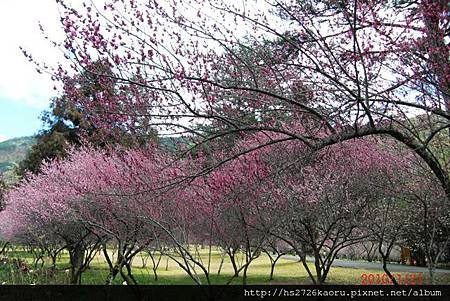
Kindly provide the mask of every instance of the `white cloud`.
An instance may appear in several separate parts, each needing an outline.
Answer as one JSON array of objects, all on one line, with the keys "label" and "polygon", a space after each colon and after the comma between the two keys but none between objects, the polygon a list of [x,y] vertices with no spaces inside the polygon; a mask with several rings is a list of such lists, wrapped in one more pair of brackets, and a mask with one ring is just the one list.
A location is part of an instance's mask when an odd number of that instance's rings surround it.
[{"label": "white cloud", "polygon": [[49,41],[45,40],[38,27],[40,21],[50,36],[54,38],[60,38],[62,34],[59,23],[59,16],[56,4],[54,0],[41,0],[37,1],[21,0],[2,0],[0,3],[0,33],[2,46],[0,48],[0,64],[2,68],[0,75],[0,98],[24,103],[31,106],[42,108],[46,107],[50,98],[53,94],[53,84],[48,75],[37,74],[35,66],[27,60],[21,52],[19,46],[23,47],[39,61],[44,61],[53,66],[62,56],[59,51],[52,46]]},{"label": "white cloud", "polygon": [[6,136],[0,135],[0,142],[2,142],[8,140],[8,138]]}]

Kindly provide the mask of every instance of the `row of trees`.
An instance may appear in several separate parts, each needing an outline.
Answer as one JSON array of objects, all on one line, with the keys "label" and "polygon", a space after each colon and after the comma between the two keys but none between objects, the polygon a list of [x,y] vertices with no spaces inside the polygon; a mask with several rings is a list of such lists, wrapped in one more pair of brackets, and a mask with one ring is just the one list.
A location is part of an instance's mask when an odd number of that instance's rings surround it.
[{"label": "row of trees", "polygon": [[[151,255],[162,254],[169,256],[198,284],[205,280],[210,285],[210,260],[205,262],[199,255],[196,245],[218,246],[229,259],[234,270],[232,279],[241,275],[245,284],[248,265],[263,252],[272,255],[272,275],[276,262],[282,254],[291,251],[299,256],[313,283],[320,284],[325,282],[333,261],[342,249],[355,244],[369,241],[376,243],[383,260],[385,271],[395,284],[395,279],[386,268],[393,245],[420,245],[425,252],[432,277],[436,264],[446,251],[450,237],[447,211],[443,210],[445,195],[439,185],[414,176],[417,168],[410,163],[418,161],[412,155],[395,153],[392,145],[387,149],[387,141],[377,141],[368,138],[349,141],[311,154],[303,143],[289,141],[246,154],[218,167],[206,175],[199,175],[210,161],[220,162],[230,155],[216,150],[213,157],[200,152],[180,159],[156,144],[145,148],[100,149],[92,147],[73,148],[68,159],[53,161],[44,165],[40,174],[31,176],[7,193],[7,206],[1,214],[2,237],[14,243],[39,248],[51,258],[55,268],[58,253],[67,248],[70,255],[72,283],[80,283],[82,274],[94,256],[101,252],[110,270],[106,283],[110,283],[120,274],[127,283],[137,283],[132,273],[132,259],[139,253],[146,252]],[[238,140],[233,148],[236,153],[244,146],[250,147],[277,138],[266,135],[248,135]],[[306,255],[314,257],[314,268],[310,269],[306,260]],[[111,249],[117,250],[117,257],[111,258]],[[242,253],[244,261],[236,260]],[[286,165],[286,153],[291,158]]]}]

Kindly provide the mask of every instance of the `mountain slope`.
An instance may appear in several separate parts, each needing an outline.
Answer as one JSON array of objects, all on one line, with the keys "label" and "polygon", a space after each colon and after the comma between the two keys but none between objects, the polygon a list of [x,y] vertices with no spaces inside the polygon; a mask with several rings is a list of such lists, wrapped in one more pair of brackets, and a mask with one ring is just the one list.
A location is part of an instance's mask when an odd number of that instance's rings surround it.
[{"label": "mountain slope", "polygon": [[27,153],[30,149],[36,142],[36,139],[33,137],[22,137],[20,138],[16,138],[5,141],[0,143],[0,174],[14,167],[14,166],[25,158]]}]

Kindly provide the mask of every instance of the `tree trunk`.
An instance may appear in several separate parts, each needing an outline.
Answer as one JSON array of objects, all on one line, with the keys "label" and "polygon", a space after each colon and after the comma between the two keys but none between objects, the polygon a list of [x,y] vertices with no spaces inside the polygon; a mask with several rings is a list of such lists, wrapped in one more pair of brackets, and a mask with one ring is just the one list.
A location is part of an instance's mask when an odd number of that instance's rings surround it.
[{"label": "tree trunk", "polygon": [[323,285],[321,260],[320,255],[321,257],[319,250],[318,251],[315,247],[314,249],[314,257],[316,273],[316,284],[319,285]]},{"label": "tree trunk", "polygon": [[143,256],[141,256],[141,261],[142,263],[141,268],[144,268],[142,269],[146,268],[147,264],[148,257],[146,258]]},{"label": "tree trunk", "polygon": [[388,256],[383,256],[382,254],[383,268],[384,272],[386,273],[391,280],[394,285],[398,285],[398,283],[394,276],[393,276],[387,268],[387,266]]},{"label": "tree trunk", "polygon": [[433,286],[435,283],[435,271],[436,267],[434,263],[431,260],[428,264],[428,267],[430,279],[430,282]]},{"label": "tree trunk", "polygon": [[148,254],[152,261],[152,268],[154,275],[154,281],[158,281],[158,277],[157,270],[159,266],[161,259],[161,253],[159,256],[157,261],[155,260],[154,255],[149,252]]},{"label": "tree trunk", "polygon": [[123,264],[123,259],[120,254],[120,252],[119,251],[118,256],[115,264],[113,265],[109,256],[107,253],[107,251],[105,247],[103,250],[104,254],[109,266],[110,270],[109,274],[107,278],[106,283],[108,285],[112,285],[113,282],[116,277],[122,268]]},{"label": "tree trunk", "polygon": [[276,262],[277,261],[271,261],[271,268],[270,275],[269,279],[270,281],[274,279],[273,274],[274,276],[274,270]]},{"label": "tree trunk", "polygon": [[247,271],[249,266],[249,262],[248,264],[247,262],[243,270],[243,278],[242,276],[243,283],[242,281],[243,285],[245,285],[247,284]]},{"label": "tree trunk", "polygon": [[79,243],[69,249],[70,262],[71,266],[70,271],[71,273],[70,284],[81,284],[81,275],[83,271],[83,266],[85,253],[85,249],[83,245]]},{"label": "tree trunk", "polygon": [[266,252],[266,253],[270,260],[271,266],[270,276],[269,279],[270,281],[274,279],[274,272],[275,266],[277,262],[284,254],[282,253],[277,254],[275,258],[273,258],[270,254],[270,252]]},{"label": "tree trunk", "polygon": [[234,271],[234,275],[235,277],[239,277],[239,270],[236,263],[235,253],[233,251],[229,251],[231,252],[228,252],[229,257],[232,264],[233,270]]},{"label": "tree trunk", "polygon": [[[128,261],[128,263],[125,262],[125,263],[121,265],[121,267],[120,272],[123,279],[128,285],[137,285],[137,281],[136,280],[132,274],[131,269],[131,265]],[[126,273],[124,273],[123,268],[124,267],[126,267]]]},{"label": "tree trunk", "polygon": [[9,242],[8,242],[4,243],[4,244],[1,250],[0,251],[0,255],[4,254],[2,253],[7,253],[4,251],[6,251],[9,244]]},{"label": "tree trunk", "polygon": [[225,255],[222,255],[221,257],[221,261],[219,265],[218,272],[217,274],[220,275],[224,260]]},{"label": "tree trunk", "polygon": [[303,266],[307,272],[309,276],[313,283],[313,284],[317,284],[316,280],[313,275],[307,264],[306,259],[306,255],[300,253],[296,250],[297,255],[300,257],[300,261],[301,261]]},{"label": "tree trunk", "polygon": [[51,269],[54,271],[56,271],[56,265],[57,257],[58,253],[54,254],[50,256],[51,258]]}]

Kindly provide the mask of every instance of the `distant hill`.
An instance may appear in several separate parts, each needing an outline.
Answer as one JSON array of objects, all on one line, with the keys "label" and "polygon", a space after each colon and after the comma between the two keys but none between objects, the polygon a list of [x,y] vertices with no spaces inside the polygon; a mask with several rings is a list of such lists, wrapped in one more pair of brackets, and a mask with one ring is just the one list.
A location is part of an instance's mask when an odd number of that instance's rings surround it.
[{"label": "distant hill", "polygon": [[19,138],[15,138],[0,143],[0,175],[6,171],[12,168],[26,157],[27,153],[36,142],[36,139],[33,137],[23,137]]},{"label": "distant hill", "polygon": [[[19,138],[14,138],[0,143],[0,175],[9,170],[13,168],[17,164],[23,160],[24,160],[28,152],[36,142],[36,138],[32,137],[21,137]],[[176,144],[185,142],[183,138],[177,137],[173,138],[163,137],[160,141],[163,146],[169,150],[173,150],[176,149]]]}]

